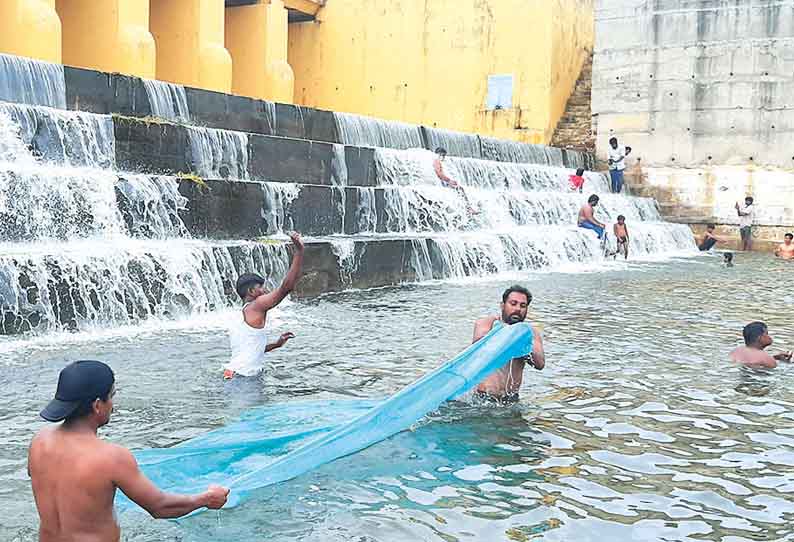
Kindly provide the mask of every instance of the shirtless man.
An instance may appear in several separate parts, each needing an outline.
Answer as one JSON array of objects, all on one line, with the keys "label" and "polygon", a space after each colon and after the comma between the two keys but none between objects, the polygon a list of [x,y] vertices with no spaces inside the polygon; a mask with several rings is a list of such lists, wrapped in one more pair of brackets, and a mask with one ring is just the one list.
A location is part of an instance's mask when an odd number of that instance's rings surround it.
[{"label": "shirtless man", "polygon": [[582,206],[579,212],[577,222],[579,227],[592,230],[596,232],[598,236],[598,239],[604,239],[604,233],[605,225],[594,218],[594,211],[599,202],[599,197],[594,194],[588,198],[588,202]]},{"label": "shirtless man", "polygon": [[155,518],[176,518],[203,507],[217,510],[225,504],[229,490],[212,484],[205,493],[193,495],[178,495],[164,493],[142,474],[132,453],[122,447],[97,438],[97,429],[107,424],[113,409],[113,398],[115,394],[114,374],[106,364],[96,361],[77,361],[64,368],[60,373],[55,397],[40,413],[44,419],[52,422],[65,421],[60,426],[42,429],[33,439],[29,451],[28,470],[40,519],[39,542],[119,542],[120,530],[114,515],[113,503],[117,488]]},{"label": "shirtless man", "polygon": [[[518,400],[518,392],[522,384],[524,367],[528,363],[537,370],[542,370],[545,365],[545,355],[540,330],[533,326],[533,341],[531,354],[519,358],[515,358],[497,370],[479,384],[476,390],[477,396],[494,402],[514,402]],[[528,307],[532,299],[530,292],[521,286],[512,286],[503,292],[501,307],[501,314],[478,319],[475,324],[473,339],[473,343],[479,340],[490,332],[496,326],[516,324],[526,319]]]},{"label": "shirtless man", "polygon": [[229,330],[232,355],[230,361],[224,368],[224,379],[230,379],[237,375],[247,377],[256,377],[265,369],[265,353],[281,347],[295,335],[290,332],[283,333],[276,341],[268,343],[265,326],[268,311],[280,304],[294,288],[301,275],[304,252],[304,244],[299,234],[293,232],[289,234],[293,245],[293,252],[291,265],[280,286],[270,293],[264,289],[265,279],[259,275],[250,273],[241,275],[236,281],[236,291],[244,302],[242,310]]},{"label": "shirtless man", "polygon": [[745,326],[743,330],[743,334],[745,346],[734,349],[730,354],[731,361],[738,363],[751,368],[773,368],[777,367],[778,361],[792,362],[792,351],[771,355],[764,351],[769,346],[774,342],[768,333],[768,329],[765,323],[756,321]]},{"label": "shirtless man", "polygon": [[784,242],[777,247],[775,251],[776,257],[786,260],[794,260],[794,242],[792,242],[794,239],[794,234],[790,233],[786,233],[784,237]]},{"label": "shirtless man", "polygon": [[714,235],[714,233],[716,226],[715,224],[708,224],[705,232],[701,241],[698,246],[699,251],[708,251],[713,247],[719,242],[723,242],[722,239]]},{"label": "shirtless man", "polygon": [[435,149],[436,156],[433,162],[433,167],[436,174],[439,179],[444,186],[451,188],[457,191],[465,202],[469,213],[476,213],[470,201],[462,186],[456,181],[447,175],[444,171],[442,162],[446,159],[447,151],[442,146]]}]

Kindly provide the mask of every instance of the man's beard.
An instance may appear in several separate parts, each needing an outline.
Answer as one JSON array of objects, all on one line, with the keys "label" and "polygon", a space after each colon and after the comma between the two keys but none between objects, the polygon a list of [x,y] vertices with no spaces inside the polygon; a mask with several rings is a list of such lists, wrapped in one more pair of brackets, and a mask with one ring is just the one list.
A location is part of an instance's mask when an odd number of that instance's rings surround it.
[{"label": "man's beard", "polygon": [[521,316],[520,314],[516,314],[508,315],[503,312],[502,318],[503,322],[509,325],[511,325],[525,321],[525,316]]}]

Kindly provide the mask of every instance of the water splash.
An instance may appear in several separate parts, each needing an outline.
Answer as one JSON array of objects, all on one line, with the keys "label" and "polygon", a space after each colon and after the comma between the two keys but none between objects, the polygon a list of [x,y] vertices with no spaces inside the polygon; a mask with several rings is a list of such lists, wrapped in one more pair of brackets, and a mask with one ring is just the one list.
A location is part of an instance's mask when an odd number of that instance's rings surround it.
[{"label": "water splash", "polygon": [[75,329],[83,330],[99,327],[129,325],[153,317],[168,317],[216,310],[236,302],[233,281],[240,273],[256,271],[275,283],[286,271],[288,255],[285,245],[269,245],[246,243],[221,245],[196,241],[172,242],[128,240],[124,242],[73,242],[58,246],[43,245],[32,248],[28,245],[0,245],[0,277],[4,277],[3,303],[0,309],[0,334],[19,333],[32,330]]},{"label": "water splash", "polygon": [[[25,106],[0,107],[0,240],[20,240],[63,239],[96,236],[118,236],[125,230],[116,205],[114,186],[117,177],[110,171],[84,167],[80,168],[68,167],[69,162],[96,164],[112,164],[112,141],[108,144],[102,135],[80,133],[87,125],[102,133],[107,127],[105,117],[83,114],[68,114],[47,108],[29,108]],[[34,109],[43,109],[54,114],[53,120],[44,124],[58,129],[48,130],[47,154],[55,160],[55,164],[42,162],[31,147],[23,132],[46,115]],[[84,122],[68,122],[75,119],[89,119]],[[64,118],[68,121],[62,125],[57,121]],[[65,150],[61,142],[71,144]],[[11,117],[9,111],[21,115]]]},{"label": "water splash", "polygon": [[248,179],[248,135],[243,132],[197,127],[188,127],[188,139],[191,151],[191,157],[194,172],[201,177],[216,179]]},{"label": "water splash", "polygon": [[18,102],[33,105],[49,106],[62,109],[66,109],[66,96],[64,70],[62,65],[49,63],[11,55],[0,54],[0,101]]},{"label": "water splash", "polygon": [[[113,125],[111,116],[71,111],[63,111],[46,107],[31,106],[19,104],[0,104],[0,119],[13,125],[18,137],[23,141],[29,152],[41,160],[52,163],[73,166],[84,166],[99,169],[113,169],[115,165],[115,142]],[[1,154],[8,141],[1,141],[0,148]]]},{"label": "water splash", "polygon": [[290,205],[298,196],[300,192],[300,185],[288,183],[278,183],[268,182],[262,184],[262,188],[264,195],[262,217],[265,224],[265,231],[269,234],[284,232],[293,229],[292,219],[289,212]]},{"label": "water splash", "polygon": [[116,184],[118,204],[129,232],[134,237],[159,239],[189,237],[187,229],[179,214],[187,205],[187,199],[179,193],[179,181],[174,177],[165,176],[124,174]]},{"label": "water splash", "polygon": [[356,211],[356,219],[357,231],[361,233],[374,233],[378,231],[379,224],[378,221],[378,215],[376,207],[376,195],[375,188],[371,187],[358,188],[358,203]]},{"label": "water splash", "polygon": [[358,259],[356,253],[356,243],[351,239],[333,239],[331,242],[331,247],[338,261],[339,274],[340,280],[343,285],[352,285],[352,278],[358,267]]},{"label": "water splash", "polygon": [[341,142],[349,145],[392,148],[399,149],[422,148],[423,144],[419,126],[411,124],[346,113],[335,112],[334,117]]},{"label": "water splash", "polygon": [[450,156],[469,158],[482,158],[482,153],[479,135],[432,128],[425,128],[427,139],[427,148],[434,150],[439,147],[444,148]]},{"label": "water splash", "polygon": [[157,80],[142,79],[143,84],[149,101],[152,116],[175,121],[186,122],[190,120],[190,115],[184,86]]}]

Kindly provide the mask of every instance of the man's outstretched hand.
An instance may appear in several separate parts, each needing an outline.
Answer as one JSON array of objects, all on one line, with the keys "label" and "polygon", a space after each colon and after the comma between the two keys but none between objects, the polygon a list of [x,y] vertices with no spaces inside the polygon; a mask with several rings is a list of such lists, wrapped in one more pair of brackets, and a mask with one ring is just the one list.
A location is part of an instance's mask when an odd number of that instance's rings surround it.
[{"label": "man's outstretched hand", "polygon": [[278,346],[279,347],[283,346],[288,340],[293,338],[295,337],[294,333],[290,332],[286,332],[282,334],[281,334],[278,340],[276,341]]},{"label": "man's outstretched hand", "polygon": [[293,245],[298,251],[303,251],[305,246],[303,241],[299,233],[295,232],[290,232],[289,235]]}]

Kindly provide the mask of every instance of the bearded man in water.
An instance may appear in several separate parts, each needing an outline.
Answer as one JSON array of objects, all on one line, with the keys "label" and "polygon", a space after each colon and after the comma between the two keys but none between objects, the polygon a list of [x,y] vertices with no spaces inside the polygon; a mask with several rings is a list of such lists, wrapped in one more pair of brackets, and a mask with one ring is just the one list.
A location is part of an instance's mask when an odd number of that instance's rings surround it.
[{"label": "bearded man in water", "polygon": [[[532,352],[525,356],[513,359],[498,369],[478,385],[475,393],[479,398],[499,403],[510,403],[518,401],[518,393],[523,380],[523,371],[527,362],[537,370],[542,370],[545,365],[545,357],[541,334],[539,329],[533,325],[533,337]],[[514,285],[504,291],[501,306],[501,315],[488,316],[477,320],[474,327],[473,343],[478,341],[495,328],[504,325],[511,325],[525,321],[527,315],[528,307],[532,300],[532,295],[526,288]]]}]

